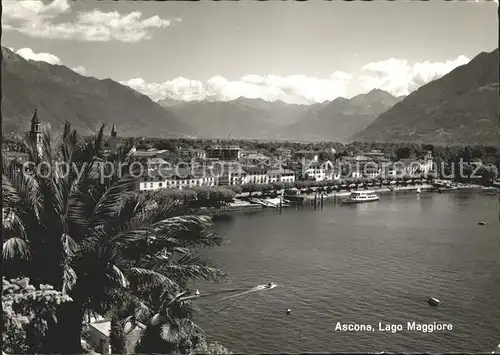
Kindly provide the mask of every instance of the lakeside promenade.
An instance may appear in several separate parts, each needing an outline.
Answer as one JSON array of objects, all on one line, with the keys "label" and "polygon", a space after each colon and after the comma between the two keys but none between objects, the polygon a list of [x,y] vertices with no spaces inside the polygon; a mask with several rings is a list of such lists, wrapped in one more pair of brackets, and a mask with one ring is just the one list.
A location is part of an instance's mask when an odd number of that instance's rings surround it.
[{"label": "lakeside promenade", "polygon": [[[262,197],[262,192],[255,192],[250,195],[249,193],[238,193],[235,201],[220,209],[216,214],[222,214],[236,212],[258,211],[271,206],[245,201],[249,197],[267,200],[277,200],[273,198]],[[294,204],[300,204],[300,202],[307,204],[318,202],[322,199],[324,201],[333,201],[334,203],[348,196],[354,188],[347,191],[338,191],[327,193],[318,189],[315,193],[303,193],[293,196],[284,196],[284,201],[290,201]],[[425,192],[431,191],[436,187],[432,184],[424,183],[407,186],[381,186],[364,188],[360,190],[369,190],[382,195],[393,193],[414,193],[418,190]],[[470,184],[464,184],[462,185],[457,185],[457,191],[462,190],[480,190],[482,186]],[[281,208],[277,204],[275,208]]]}]

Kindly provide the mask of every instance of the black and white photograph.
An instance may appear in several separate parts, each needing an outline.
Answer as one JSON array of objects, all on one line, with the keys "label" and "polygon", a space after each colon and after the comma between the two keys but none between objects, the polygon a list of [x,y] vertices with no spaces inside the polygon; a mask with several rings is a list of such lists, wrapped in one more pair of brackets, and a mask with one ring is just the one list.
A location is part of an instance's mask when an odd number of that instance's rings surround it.
[{"label": "black and white photograph", "polygon": [[1,0],[2,256],[2,354],[142,354],[467,353],[500,354],[500,179],[499,0],[250,1]]}]

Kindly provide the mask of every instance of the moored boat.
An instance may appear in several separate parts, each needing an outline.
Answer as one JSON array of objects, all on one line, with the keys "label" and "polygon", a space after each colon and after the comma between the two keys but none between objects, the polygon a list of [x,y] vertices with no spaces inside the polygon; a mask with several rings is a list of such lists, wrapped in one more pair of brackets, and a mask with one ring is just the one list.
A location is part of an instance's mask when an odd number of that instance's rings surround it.
[{"label": "moored boat", "polygon": [[345,204],[351,204],[367,202],[372,202],[377,201],[381,198],[374,192],[376,191],[370,191],[366,190],[368,191],[355,191],[351,192],[347,199],[343,200],[342,203]]},{"label": "moored boat", "polygon": [[483,186],[482,191],[484,194],[492,195],[496,195],[498,193],[499,189],[495,187],[484,187]]}]

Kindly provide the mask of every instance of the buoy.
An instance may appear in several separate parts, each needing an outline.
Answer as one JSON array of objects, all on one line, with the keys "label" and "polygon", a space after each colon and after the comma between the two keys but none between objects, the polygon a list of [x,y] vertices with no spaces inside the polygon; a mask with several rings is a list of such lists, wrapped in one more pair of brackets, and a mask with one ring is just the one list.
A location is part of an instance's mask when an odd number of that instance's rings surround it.
[{"label": "buoy", "polygon": [[287,315],[290,315],[291,314],[291,310],[289,309],[287,309],[286,312]]},{"label": "buoy", "polygon": [[437,298],[432,297],[430,298],[429,298],[427,302],[428,302],[429,305],[433,306],[437,306],[441,303],[440,302]]}]

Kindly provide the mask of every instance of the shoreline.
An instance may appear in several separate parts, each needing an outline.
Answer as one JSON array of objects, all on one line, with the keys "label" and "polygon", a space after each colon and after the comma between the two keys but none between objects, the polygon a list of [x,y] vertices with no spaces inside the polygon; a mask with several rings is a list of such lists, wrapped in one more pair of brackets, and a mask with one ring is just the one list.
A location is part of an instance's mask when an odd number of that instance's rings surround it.
[{"label": "shoreline", "polygon": [[[273,209],[279,209],[279,207],[273,208],[254,203],[247,202],[242,200],[248,198],[248,196],[239,196],[234,203],[230,204],[224,208],[217,211],[216,215],[251,212]],[[416,190],[420,188],[422,192],[430,192],[435,187],[431,184],[417,184],[419,185],[390,187],[388,186],[371,188],[361,190],[370,190],[380,194],[401,193],[416,192]],[[302,194],[294,196],[284,196],[284,199],[292,202],[292,206],[284,207],[282,208],[290,208],[297,204],[297,200],[302,200],[307,203],[314,202],[315,198],[319,201],[322,197],[318,196],[314,194]],[[323,200],[335,200],[338,198],[347,197],[350,193],[350,191],[345,191],[339,192],[337,191],[323,194]],[[452,191],[479,191],[482,187],[474,185],[463,185]],[[262,198],[260,194],[256,194],[251,196],[266,200],[268,198]]]},{"label": "shoreline", "polygon": [[[380,194],[395,192],[403,192],[416,191],[419,187],[423,191],[429,190],[434,187],[430,184],[421,184],[417,185],[403,187],[393,187],[395,188],[387,187],[382,187],[366,189],[360,189],[360,191],[373,191]],[[332,192],[324,195],[323,199],[330,199],[338,197],[346,197],[352,192],[348,191],[342,192]],[[311,200],[310,199],[314,200],[315,196],[314,194],[309,194],[305,195],[301,195],[307,200]]]},{"label": "shoreline", "polygon": [[[279,210],[279,207],[268,207],[262,204],[246,201],[249,197],[241,194],[231,203],[218,209],[212,208],[203,208],[198,210],[197,213],[205,214],[214,217],[227,217],[234,214],[254,212],[254,213],[266,210]],[[420,188],[422,192],[431,192],[435,187],[431,184],[417,184],[419,185],[390,187],[388,186],[360,189],[373,191],[378,194],[403,193],[414,193]],[[284,199],[290,201],[291,205],[281,207],[284,208],[290,208],[296,206],[301,199],[306,204],[314,203],[315,193],[311,194],[302,194],[294,196],[284,196]],[[323,201],[335,201],[339,198],[347,197],[351,191],[344,191],[340,192],[336,191],[323,194]],[[449,191],[475,191],[479,192],[482,186],[474,185],[463,185],[454,190]],[[252,194],[252,198],[268,200],[257,193],[258,194]],[[321,199],[321,196],[316,196],[318,203]]]}]

